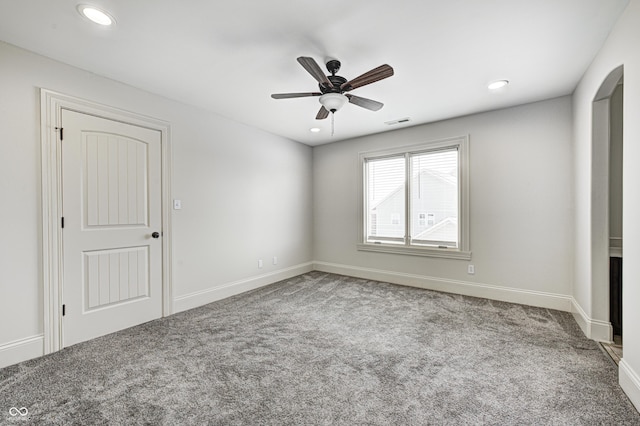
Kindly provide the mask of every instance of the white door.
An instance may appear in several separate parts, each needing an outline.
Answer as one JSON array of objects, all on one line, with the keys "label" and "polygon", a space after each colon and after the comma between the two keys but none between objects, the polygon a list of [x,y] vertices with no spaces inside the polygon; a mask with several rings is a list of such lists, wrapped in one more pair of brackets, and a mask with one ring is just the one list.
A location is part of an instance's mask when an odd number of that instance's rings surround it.
[{"label": "white door", "polygon": [[64,347],[158,318],[162,316],[161,135],[159,131],[66,110],[62,110],[63,138],[62,142],[63,220],[63,305],[62,330]]}]

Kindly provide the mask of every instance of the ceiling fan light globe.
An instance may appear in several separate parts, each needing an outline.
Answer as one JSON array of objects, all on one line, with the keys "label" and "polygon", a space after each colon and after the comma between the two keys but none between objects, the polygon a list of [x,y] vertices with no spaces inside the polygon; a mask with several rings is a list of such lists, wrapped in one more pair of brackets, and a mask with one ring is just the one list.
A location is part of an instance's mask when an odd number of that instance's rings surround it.
[{"label": "ceiling fan light globe", "polygon": [[329,111],[334,112],[339,110],[348,100],[346,96],[342,94],[338,93],[326,93],[319,98],[319,102]]}]

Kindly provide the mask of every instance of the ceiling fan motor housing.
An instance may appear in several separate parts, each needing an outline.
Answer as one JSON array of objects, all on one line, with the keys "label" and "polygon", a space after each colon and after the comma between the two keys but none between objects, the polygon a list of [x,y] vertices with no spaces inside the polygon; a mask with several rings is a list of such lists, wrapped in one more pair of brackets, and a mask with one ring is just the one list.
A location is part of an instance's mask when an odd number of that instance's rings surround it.
[{"label": "ceiling fan motor housing", "polygon": [[346,83],[347,79],[343,77],[335,75],[327,76],[328,80],[332,83],[333,87],[329,87],[319,83],[319,87],[322,93],[342,93],[345,91],[341,88],[342,84]]}]

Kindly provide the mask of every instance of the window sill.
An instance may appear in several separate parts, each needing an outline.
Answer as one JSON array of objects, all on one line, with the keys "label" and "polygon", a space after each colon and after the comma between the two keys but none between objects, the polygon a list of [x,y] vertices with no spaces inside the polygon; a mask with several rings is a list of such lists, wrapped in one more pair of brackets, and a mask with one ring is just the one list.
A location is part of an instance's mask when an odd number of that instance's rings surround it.
[{"label": "window sill", "polygon": [[384,244],[379,244],[361,243],[357,245],[357,250],[362,251],[378,252],[396,254],[441,258],[464,260],[471,260],[471,252],[452,249],[422,248],[418,247],[396,246]]}]

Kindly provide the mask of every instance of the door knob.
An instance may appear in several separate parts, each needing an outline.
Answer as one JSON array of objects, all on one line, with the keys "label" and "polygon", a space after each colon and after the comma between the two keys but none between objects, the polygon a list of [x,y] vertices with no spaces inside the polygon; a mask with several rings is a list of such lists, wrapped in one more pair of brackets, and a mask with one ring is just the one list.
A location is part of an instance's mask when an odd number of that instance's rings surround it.
[{"label": "door knob", "polygon": [[151,234],[152,238],[156,239],[159,238],[160,235],[159,232],[154,232]]}]

